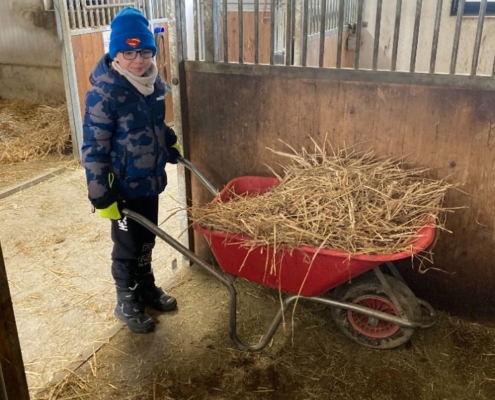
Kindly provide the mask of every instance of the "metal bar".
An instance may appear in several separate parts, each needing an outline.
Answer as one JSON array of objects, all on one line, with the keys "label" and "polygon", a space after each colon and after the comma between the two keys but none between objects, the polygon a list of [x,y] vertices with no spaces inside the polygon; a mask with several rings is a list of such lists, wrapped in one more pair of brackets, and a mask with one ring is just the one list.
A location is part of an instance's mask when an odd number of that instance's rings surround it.
[{"label": "metal bar", "polygon": [[270,2],[270,65],[274,65],[275,42],[275,2],[276,1],[272,0]]},{"label": "metal bar", "polygon": [[284,66],[276,66],[260,65],[253,69],[252,66],[235,64],[213,64],[190,61],[185,62],[186,71],[241,75],[262,77],[273,76],[280,78],[291,78],[311,79],[335,82],[344,81],[350,81],[369,82],[373,83],[380,82],[392,84],[402,84],[409,85],[414,84],[424,86],[441,86],[450,88],[455,87],[468,89],[491,90],[495,90],[495,80],[490,76],[470,76],[443,74],[423,74],[413,73],[406,71],[398,71],[392,74],[388,71],[382,71],[339,69],[315,68],[288,68]]},{"label": "metal bar", "polygon": [[339,24],[339,9],[340,1],[342,0],[336,0],[335,6],[334,17],[335,28],[338,30]]},{"label": "metal bar", "polygon": [[257,64],[259,63],[259,1],[261,0],[254,0],[254,31],[255,29],[254,36],[254,63]]},{"label": "metal bar", "polygon": [[75,16],[75,12],[73,0],[69,0],[71,1],[68,1],[68,5],[70,21],[70,25],[71,29],[73,29],[77,28]]},{"label": "metal bar", "polygon": [[450,70],[450,74],[455,74],[457,58],[460,38],[461,31],[462,25],[462,17],[464,12],[465,0],[459,0],[457,14],[456,26],[455,31],[453,45],[451,60]]},{"label": "metal bar", "polygon": [[394,30],[393,48],[392,51],[391,70],[396,72],[397,60],[398,48],[401,18],[402,0],[397,0],[396,9],[396,14]]},{"label": "metal bar", "polygon": [[292,63],[292,41],[293,39],[292,24],[291,22],[294,15],[293,10],[293,4],[292,0],[287,0],[286,16],[286,20],[285,55],[285,64],[289,67]]},{"label": "metal bar", "polygon": [[379,49],[379,45],[381,25],[381,20],[383,0],[378,0],[377,2],[375,22],[374,44],[373,59],[372,69],[376,71],[377,69]]},{"label": "metal bar", "polygon": [[[307,7],[310,13],[314,12],[313,11],[314,5],[315,0],[307,0],[307,2],[311,5]],[[310,32],[313,32],[313,19],[311,14],[310,16],[308,19],[309,29]]]},{"label": "metal bar", "polygon": [[77,1],[82,5],[83,9],[88,10],[95,10],[107,8],[131,7],[135,7],[136,3],[137,2],[128,2],[126,3],[114,4],[98,5],[90,6],[86,4],[86,1],[82,1],[76,0]]},{"label": "metal bar", "polygon": [[100,17],[100,11],[105,11],[105,9],[101,8],[99,8],[95,10],[96,20],[96,24],[98,27],[102,25]]},{"label": "metal bar", "polygon": [[321,0],[320,19],[320,27],[319,50],[319,66],[321,69],[324,65],[324,63],[325,39],[326,22],[327,6],[327,0]]},{"label": "metal bar", "polygon": [[339,5],[338,27],[338,34],[337,55],[337,59],[336,66],[337,68],[341,68],[342,64],[342,50],[343,36],[344,14],[344,10],[345,0],[340,0]]},{"label": "metal bar", "polygon": [[360,60],[361,36],[362,31],[363,15],[364,0],[358,0],[357,18],[356,37],[355,60],[355,69],[359,69]]},{"label": "metal bar", "polygon": [[416,7],[415,23],[414,28],[412,48],[411,54],[410,67],[410,72],[414,72],[415,70],[417,54],[417,50],[419,37],[419,31],[421,19],[422,0],[417,0]]},{"label": "metal bar", "polygon": [[335,0],[329,0],[327,6],[327,14],[325,17],[325,28],[328,29],[333,29],[334,25],[335,13]]},{"label": "metal bar", "polygon": [[292,11],[291,30],[292,34],[291,35],[292,40],[291,41],[290,52],[291,56],[290,60],[292,65],[298,65],[298,63],[301,58],[302,46],[301,42],[302,28],[302,9],[301,0],[289,0],[292,1]]},{"label": "metal bar", "polygon": [[440,30],[443,0],[437,0],[437,4],[435,20],[433,40],[432,41],[432,48],[430,62],[430,73],[435,73],[436,60],[438,47],[439,34]]},{"label": "metal bar", "polygon": [[[221,21],[222,13],[220,4],[221,0],[213,0],[213,34],[214,39],[213,43],[214,59],[215,62],[221,60]],[[186,33],[184,30],[184,35],[183,40],[186,41]]]},{"label": "metal bar", "polygon": [[[106,11],[107,25],[110,25],[112,20],[112,12],[110,8],[107,8]],[[108,0],[108,4],[114,4],[114,0]]]},{"label": "metal bar", "polygon": [[214,62],[215,54],[214,47],[215,49],[214,24],[214,14],[213,5],[216,0],[204,0],[204,7],[205,41],[205,62]]},{"label": "metal bar", "polygon": [[81,4],[83,5],[83,8],[86,8],[85,12],[89,17],[90,25],[91,27],[95,27],[95,24],[93,11],[95,6],[92,6],[89,8],[84,7],[86,6],[86,4],[84,0]]},{"label": "metal bar", "polygon": [[[108,11],[110,14],[110,21],[115,17],[116,9],[117,8],[109,8]],[[109,0],[109,4],[115,5],[115,1],[119,1],[117,0],[111,0],[110,2]]]},{"label": "metal bar", "polygon": [[223,33],[223,46],[224,62],[227,63],[229,62],[228,51],[228,0],[223,0],[222,7],[223,5],[223,25],[222,29]]},{"label": "metal bar", "polygon": [[301,64],[304,68],[307,64],[308,38],[308,26],[309,22],[308,7],[308,1],[304,1],[303,4],[303,12],[302,39],[302,45],[301,58],[302,56]]},{"label": "metal bar", "polygon": [[193,0],[193,10],[194,38],[195,59],[195,60],[199,60],[199,29],[198,16],[199,18],[198,11],[198,1],[200,0]]},{"label": "metal bar", "polygon": [[492,71],[492,76],[495,76],[495,57],[494,55],[494,59]]},{"label": "metal bar", "polygon": [[481,0],[479,12],[478,19],[477,29],[473,54],[471,71],[471,75],[476,75],[478,65],[480,48],[481,40],[486,12],[487,4],[487,0]]},{"label": "metal bar", "polygon": [[206,59],[206,45],[205,22],[205,8],[204,1],[198,0],[198,6],[199,4],[198,11],[199,15],[198,16],[199,30],[198,28],[199,34],[199,43],[200,57],[201,61]]},{"label": "metal bar", "polygon": [[328,0],[326,22],[327,29],[333,29],[337,30],[337,26],[335,22],[335,17],[338,13],[338,0]]},{"label": "metal bar", "polygon": [[75,1],[76,17],[77,15],[78,24],[78,28],[83,28],[87,27],[87,22],[85,17],[85,13],[84,15],[81,10],[80,3],[78,0],[73,0]]},{"label": "metal bar", "polygon": [[217,196],[219,192],[218,191],[214,186],[194,164],[190,161],[182,157],[181,156],[178,160],[178,161],[190,170],[210,192],[211,193],[215,196]]},{"label": "metal bar", "polygon": [[222,52],[221,44],[222,46],[222,8],[220,4],[221,0],[213,0],[213,35],[214,39],[213,44],[213,56],[215,61],[220,61],[222,58],[221,50]]},{"label": "metal bar", "polygon": [[65,0],[54,0],[55,17],[57,24],[57,35],[60,41],[63,45],[61,58],[62,62],[62,68],[69,120],[71,131],[71,138],[73,145],[73,152],[74,158],[79,158],[83,135],[82,130],[83,123],[82,119],[80,103],[78,93],[78,85],[76,77],[76,69],[72,43],[71,29],[66,17],[67,13],[67,4]]},{"label": "metal bar", "polygon": [[244,63],[244,17],[243,4],[243,0],[238,0],[238,12],[239,44],[239,62],[240,64]]},{"label": "metal bar", "polygon": [[[186,6],[183,0],[170,0],[167,7],[169,42],[169,49],[170,69],[172,80],[172,92],[173,118],[174,130],[186,154],[188,150],[188,141],[184,134],[189,132],[188,121],[184,116],[188,114],[187,102],[186,97],[185,72],[184,63],[187,57],[187,43],[185,36],[187,32],[186,19]],[[179,166],[177,170],[179,186],[178,197],[178,201],[182,204],[186,204],[188,198],[187,194],[185,171],[183,167]],[[186,231],[189,226],[186,212],[179,213],[179,223],[181,231]],[[189,245],[190,235],[182,235],[180,239],[184,245]],[[201,8],[197,12],[202,12]],[[201,27],[198,31],[202,32]],[[203,50],[200,45],[201,52]]]}]

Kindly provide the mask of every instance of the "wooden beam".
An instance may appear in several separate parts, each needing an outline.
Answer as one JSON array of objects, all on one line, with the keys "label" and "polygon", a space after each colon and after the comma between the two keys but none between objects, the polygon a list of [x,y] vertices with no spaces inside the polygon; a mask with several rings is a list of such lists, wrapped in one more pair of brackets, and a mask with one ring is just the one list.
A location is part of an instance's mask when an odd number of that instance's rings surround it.
[{"label": "wooden beam", "polygon": [[1,245],[0,243],[0,361],[1,371],[3,378],[4,387],[2,389],[2,379],[0,379],[0,398],[3,400],[4,397],[9,400],[29,400],[29,393],[17,331],[14,313],[12,305]]}]

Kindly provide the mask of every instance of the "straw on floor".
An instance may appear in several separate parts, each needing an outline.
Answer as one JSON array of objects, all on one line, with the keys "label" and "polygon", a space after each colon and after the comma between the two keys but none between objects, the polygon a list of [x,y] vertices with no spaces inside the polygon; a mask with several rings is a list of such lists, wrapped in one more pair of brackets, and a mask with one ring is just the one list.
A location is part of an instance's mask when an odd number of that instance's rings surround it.
[{"label": "straw on floor", "polygon": [[67,109],[65,105],[54,107],[15,100],[0,99],[0,163],[12,163],[35,160],[43,158],[50,154],[68,154],[71,149],[71,137]]}]

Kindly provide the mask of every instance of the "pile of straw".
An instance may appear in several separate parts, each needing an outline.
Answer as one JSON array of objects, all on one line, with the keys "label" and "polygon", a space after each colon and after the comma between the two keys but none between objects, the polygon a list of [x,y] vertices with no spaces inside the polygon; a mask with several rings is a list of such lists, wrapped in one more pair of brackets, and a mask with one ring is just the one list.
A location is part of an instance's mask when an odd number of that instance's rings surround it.
[{"label": "pile of straw", "polygon": [[315,144],[315,151],[311,154],[304,149],[299,155],[294,149],[292,153],[273,152],[290,159],[289,165],[285,166],[283,176],[276,175],[280,180],[280,184],[264,194],[257,196],[241,196],[233,194],[232,200],[224,202],[219,201],[203,206],[194,206],[189,209],[190,218],[205,228],[250,236],[247,246],[265,245],[284,246],[295,248],[302,245],[343,250],[353,254],[388,254],[410,250],[410,242],[425,223],[425,219],[430,218],[436,226],[442,227],[439,217],[446,209],[442,207],[446,191],[453,186],[444,181],[428,179],[426,169],[402,169],[398,161],[377,158],[372,151],[359,154],[349,150],[341,150],[327,156],[325,149]]},{"label": "pile of straw", "polygon": [[52,107],[45,105],[33,104],[15,100],[0,100],[0,163],[11,163],[34,160],[43,158],[50,154],[68,154],[71,149],[71,137],[66,106]]}]

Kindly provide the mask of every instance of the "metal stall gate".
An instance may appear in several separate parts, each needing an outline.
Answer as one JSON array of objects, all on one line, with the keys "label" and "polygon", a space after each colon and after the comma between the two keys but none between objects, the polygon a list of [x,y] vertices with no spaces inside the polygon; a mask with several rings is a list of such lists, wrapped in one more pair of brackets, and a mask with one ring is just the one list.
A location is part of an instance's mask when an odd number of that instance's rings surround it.
[{"label": "metal stall gate", "polygon": [[[161,76],[168,81],[171,74],[169,39],[169,21],[167,0],[54,0],[59,35],[63,44],[63,67],[68,106],[73,137],[74,153],[78,156],[82,138],[82,117],[84,113],[84,100],[86,92],[90,87],[89,76],[97,61],[107,52],[110,32],[110,23],[118,12],[125,7],[134,7],[142,11],[150,21],[151,25],[150,29],[154,32],[157,49],[156,63]],[[171,95],[166,97],[166,121],[170,124],[173,120],[173,103]]]},{"label": "metal stall gate", "polygon": [[[186,13],[189,2],[175,0],[173,5],[177,18],[178,73],[173,77],[182,94],[182,126],[186,153],[218,187],[238,176],[271,174],[265,165],[276,166],[279,161],[268,148],[283,149],[279,138],[296,148],[310,145],[309,136],[320,141],[327,137],[333,147],[354,146],[358,149],[373,149],[378,155],[400,157],[431,170],[434,176],[462,184],[462,191],[451,191],[446,199],[449,207],[463,207],[448,217],[446,228],[453,233],[441,232],[436,246],[433,269],[422,275],[412,272],[410,265],[403,270],[413,289],[437,307],[481,318],[489,315],[495,299],[495,282],[492,265],[495,254],[495,210],[491,202],[495,194],[495,143],[492,139],[495,116],[494,44],[495,20],[486,18],[488,0],[481,0],[477,17],[464,17],[465,1],[437,0],[271,0],[214,0],[192,1],[192,13]],[[210,200],[210,195],[192,178],[190,197],[200,205]],[[199,238],[195,238],[196,252],[208,257],[207,245]]]}]

